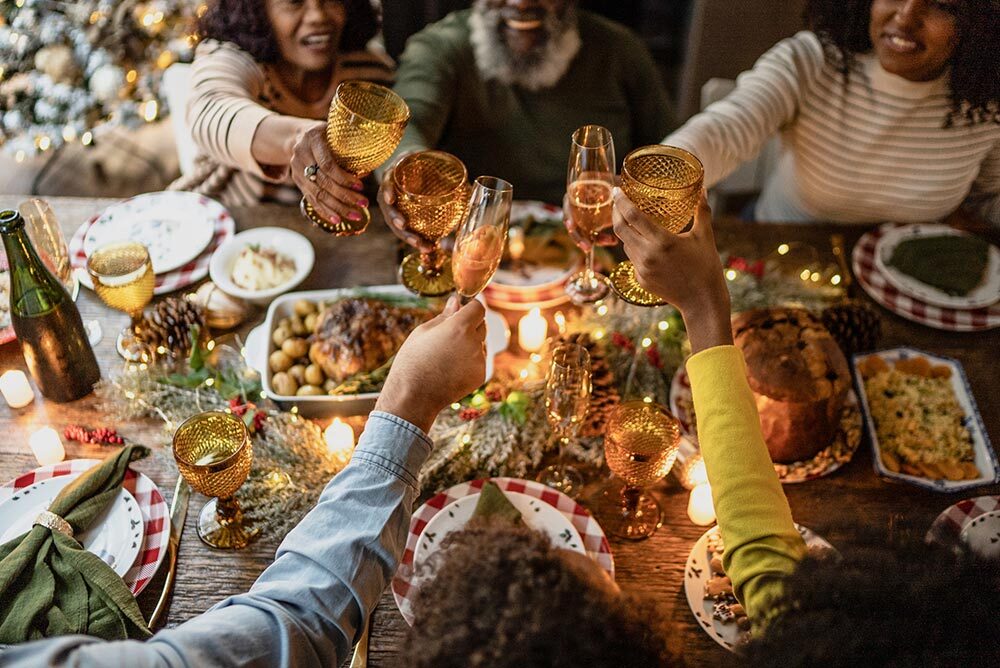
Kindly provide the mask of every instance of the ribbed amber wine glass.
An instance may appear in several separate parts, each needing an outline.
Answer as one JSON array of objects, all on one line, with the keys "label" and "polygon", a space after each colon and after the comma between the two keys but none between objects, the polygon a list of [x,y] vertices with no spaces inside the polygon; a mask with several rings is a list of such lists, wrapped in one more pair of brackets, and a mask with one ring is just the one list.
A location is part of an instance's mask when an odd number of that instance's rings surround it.
[{"label": "ribbed amber wine glass", "polygon": [[198,535],[207,545],[222,549],[238,549],[246,547],[259,532],[244,523],[242,509],[234,495],[249,475],[253,458],[252,442],[246,426],[240,418],[226,412],[208,411],[191,417],[178,428],[173,437],[173,453],[180,473],[195,491],[214,498],[205,505],[199,517]]},{"label": "ribbed amber wine glass", "polygon": [[[625,157],[621,174],[621,190],[638,208],[655,222],[674,234],[683,230],[691,220],[700,199],[704,175],[704,169],[699,159],[686,150],[672,146],[655,145],[637,148]],[[641,306],[659,306],[666,302],[644,289],[636,280],[634,267],[629,260],[615,266],[609,277],[611,285],[618,296],[629,303]]]},{"label": "ribbed amber wine glass", "polygon": [[609,469],[624,482],[624,486],[614,485],[605,491],[597,506],[599,520],[603,528],[616,536],[639,541],[652,535],[660,525],[662,513],[656,498],[643,493],[642,488],[655,482],[666,475],[674,463],[679,445],[679,423],[663,406],[642,400],[622,402],[614,411],[607,422],[605,437],[605,456]]},{"label": "ribbed amber wine glass", "polygon": [[153,297],[155,285],[155,276],[148,251],[141,243],[129,241],[109,244],[94,251],[87,259],[87,270],[99,298],[109,307],[127,313],[131,319],[131,325],[118,334],[117,345],[119,354],[127,360],[140,361],[147,353],[136,342],[135,335],[142,317],[143,310]]},{"label": "ribbed amber wine glass", "polygon": [[397,197],[396,206],[404,217],[407,229],[434,246],[430,252],[414,252],[405,257],[399,269],[401,282],[411,291],[425,297],[441,296],[454,290],[451,262],[438,246],[440,240],[455,230],[465,215],[468,194],[467,171],[462,161],[447,152],[430,150],[413,153],[400,160],[393,170],[393,186]]},{"label": "ribbed amber wine glass", "polygon": [[[401,97],[385,86],[363,81],[346,81],[337,87],[328,115],[327,138],[337,164],[344,169],[360,177],[368,174],[383,164],[393,153],[401,140],[410,115],[409,108]],[[335,223],[320,216],[308,199],[303,198],[301,207],[304,214],[314,223],[326,231],[339,236],[357,235],[364,231],[370,221],[370,213],[367,208],[359,209],[363,219],[355,222],[345,218]]]}]

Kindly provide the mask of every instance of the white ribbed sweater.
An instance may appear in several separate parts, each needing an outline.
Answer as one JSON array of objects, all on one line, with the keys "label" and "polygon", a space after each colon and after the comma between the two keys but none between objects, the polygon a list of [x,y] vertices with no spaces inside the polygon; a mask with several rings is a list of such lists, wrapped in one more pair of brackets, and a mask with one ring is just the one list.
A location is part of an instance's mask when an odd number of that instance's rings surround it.
[{"label": "white ribbed sweater", "polygon": [[840,71],[825,59],[820,41],[812,32],[802,32],[773,46],[750,70],[738,76],[736,89],[724,99],[708,107],[663,141],[688,149],[700,157],[705,165],[707,187],[719,181],[744,161],[755,157],[770,137],[780,132],[782,155],[764,187],[756,207],[757,220],[862,222],[881,221],[921,222],[943,218],[964,203],[992,224],[1000,225],[1000,123],[982,123],[970,126],[959,120],[951,129],[943,126],[950,107],[948,74],[929,82],[911,82],[885,71],[872,54],[859,56],[846,85]]}]

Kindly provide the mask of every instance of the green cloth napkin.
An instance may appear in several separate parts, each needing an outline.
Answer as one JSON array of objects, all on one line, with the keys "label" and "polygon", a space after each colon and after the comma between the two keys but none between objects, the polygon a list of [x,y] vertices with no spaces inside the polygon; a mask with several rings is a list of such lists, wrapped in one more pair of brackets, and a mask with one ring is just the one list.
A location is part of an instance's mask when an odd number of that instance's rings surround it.
[{"label": "green cloth napkin", "polygon": [[510,522],[515,525],[521,524],[523,520],[520,512],[509,500],[500,488],[493,481],[487,481],[483,486],[472,516],[474,518],[494,518]]},{"label": "green cloth napkin", "polygon": [[[143,639],[151,636],[134,597],[120,576],[98,557],[84,549],[77,540],[37,524],[27,533],[0,546],[0,643],[12,644],[69,634],[85,634],[109,640],[130,638]],[[141,446],[128,446],[81,475],[61,492],[51,504],[49,511],[65,519],[77,535],[86,530],[118,494],[129,463],[147,456],[150,450]]]},{"label": "green cloth napkin", "polygon": [[941,235],[908,239],[896,246],[889,261],[891,266],[925,284],[939,289],[952,296],[965,296],[981,283],[988,263],[989,244],[984,240],[970,236]]}]

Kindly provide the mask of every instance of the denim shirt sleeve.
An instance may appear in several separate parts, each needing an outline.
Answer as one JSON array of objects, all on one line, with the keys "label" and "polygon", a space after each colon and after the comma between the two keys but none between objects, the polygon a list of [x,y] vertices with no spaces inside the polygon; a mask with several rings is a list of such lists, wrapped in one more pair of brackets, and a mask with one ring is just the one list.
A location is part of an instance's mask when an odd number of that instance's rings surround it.
[{"label": "denim shirt sleeve", "polygon": [[402,557],[413,504],[418,494],[417,473],[431,451],[431,442],[421,430],[403,419],[387,413],[373,411],[349,465],[327,485],[317,504],[283,540],[273,562],[261,575],[248,592],[225,599],[206,612],[173,629],[163,630],[147,641],[104,642],[84,636],[61,637],[19,645],[0,652],[0,666],[20,668],[30,666],[269,666],[336,666],[342,664]]}]

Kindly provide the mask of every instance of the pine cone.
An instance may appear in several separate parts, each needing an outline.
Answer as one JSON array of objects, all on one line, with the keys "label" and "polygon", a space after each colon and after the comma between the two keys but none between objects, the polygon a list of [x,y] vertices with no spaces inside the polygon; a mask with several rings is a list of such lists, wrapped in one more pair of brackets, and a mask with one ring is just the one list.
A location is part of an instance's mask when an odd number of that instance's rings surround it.
[{"label": "pine cone", "polygon": [[190,353],[192,345],[191,332],[194,327],[198,327],[199,337],[206,335],[205,319],[201,307],[190,301],[181,297],[169,297],[152,306],[135,328],[136,339],[144,345],[154,359],[161,356],[184,357]]},{"label": "pine cone", "polygon": [[875,348],[881,335],[881,318],[878,312],[864,301],[858,300],[847,300],[823,309],[821,320],[849,359],[853,353],[870,351]]},{"label": "pine cone", "polygon": [[592,392],[590,405],[586,421],[581,429],[581,435],[587,437],[600,435],[604,433],[605,425],[612,411],[616,408],[620,401],[620,397],[616,385],[614,375],[606,360],[601,347],[584,332],[562,335],[561,341],[580,345],[586,349],[590,355]]}]

